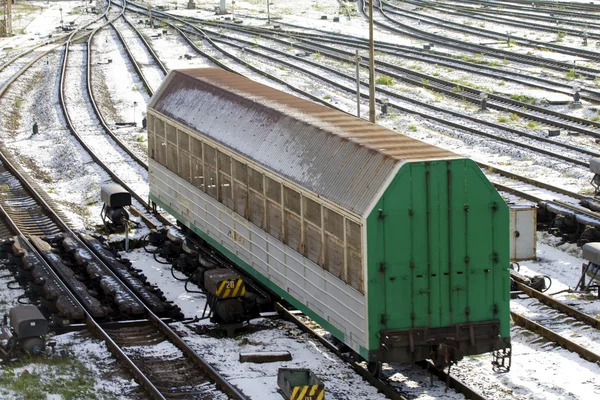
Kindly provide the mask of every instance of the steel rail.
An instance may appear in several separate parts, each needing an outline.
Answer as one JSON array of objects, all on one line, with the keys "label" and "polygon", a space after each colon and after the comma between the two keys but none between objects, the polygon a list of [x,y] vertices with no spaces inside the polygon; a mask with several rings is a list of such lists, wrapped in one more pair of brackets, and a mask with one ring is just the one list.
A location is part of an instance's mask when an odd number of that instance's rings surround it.
[{"label": "steel rail", "polygon": [[[291,85],[290,83],[271,74],[267,73],[245,61],[233,55],[215,44],[213,40],[200,29],[188,23],[183,20],[164,13],[157,12],[153,9],[151,13],[156,14],[158,19],[177,31],[193,49],[204,57],[207,58],[225,70],[241,75],[241,74],[203,51],[183,32],[183,30],[174,24],[159,18],[157,16],[163,16],[183,24],[199,35],[204,39],[208,41],[211,46],[237,63],[249,69],[254,72],[282,85],[299,94],[316,102],[345,113],[345,111],[308,92]],[[142,12],[131,8],[127,6],[128,9],[136,13],[141,14]],[[138,7],[138,5],[127,1],[127,4],[133,4]]]},{"label": "steel rail", "polygon": [[[581,30],[570,29],[564,26],[556,27],[548,27],[548,25],[534,24],[522,21],[524,20],[530,20],[554,23],[558,21],[574,26],[580,26],[583,28],[600,28],[600,24],[596,24],[592,22],[572,20],[542,15],[525,14],[520,12],[513,12],[505,10],[494,12],[488,8],[482,9],[475,9],[452,4],[440,4],[432,2],[424,1],[405,0],[405,3],[420,6],[424,6],[430,9],[436,10],[454,15],[463,16],[477,20],[495,23],[502,23],[503,25],[514,26],[542,31],[555,33],[559,30],[579,36],[583,33]],[[503,18],[507,16],[511,16],[520,19],[521,21],[515,21],[515,19]],[[484,15],[493,15],[493,17],[488,17]],[[599,37],[600,35],[592,35]]]},{"label": "steel rail", "polygon": [[[68,53],[68,47],[71,42],[83,39],[91,34],[90,32],[86,32],[76,37],[75,36],[81,30],[96,22],[100,21],[105,16],[106,12],[104,14],[91,23],[79,28],[70,34],[68,40],[64,43],[57,45],[36,57],[36,58],[32,60],[13,76],[0,90],[0,99],[4,94],[18,78],[19,78],[32,66],[38,61],[52,52],[61,47],[65,47],[65,53]],[[134,197],[137,196],[137,200],[148,209],[150,209],[146,202],[134,193]],[[90,154],[94,159],[94,156],[84,143],[80,142],[83,146]],[[159,220],[164,223],[168,221],[160,215],[158,215]],[[67,127],[71,126],[69,117],[66,117]],[[145,222],[149,222],[146,216],[140,215]],[[107,167],[103,168],[110,174],[111,174]],[[122,182],[121,183],[124,187],[128,186]],[[63,95],[61,90],[59,95]],[[76,138],[80,139],[77,134]]]},{"label": "steel rail", "polygon": [[[403,28],[400,29],[380,23],[380,26],[396,31],[401,31],[405,34],[411,36],[419,36],[422,40],[426,37],[428,40],[442,44],[448,47],[460,48],[465,50],[488,53],[490,49],[481,44],[470,43],[455,39],[448,39],[440,35],[433,33],[429,33],[423,30],[403,24],[388,15],[383,6],[384,2],[379,0],[378,11],[387,21]],[[595,74],[587,76],[597,77],[600,70],[593,68],[583,67],[560,61],[554,61],[534,56],[518,54],[509,51],[498,49],[494,49],[493,55],[502,54],[507,59],[512,59],[523,63],[530,64],[545,65],[546,67],[553,68],[561,67],[568,70],[574,70],[579,72],[586,71],[587,74]],[[567,47],[561,46],[563,53],[573,55],[581,56]],[[598,53],[588,52],[594,57],[600,56]],[[416,16],[411,19],[421,19]]]},{"label": "steel rail", "polygon": [[529,319],[518,313],[511,311],[511,316],[514,322],[518,325],[538,334],[547,339],[558,344],[562,347],[577,354],[581,357],[588,361],[596,363],[600,366],[600,355],[593,352],[576,343]]},{"label": "steel rail", "polygon": [[95,162],[117,183],[129,191],[136,200],[146,208],[150,209],[149,205],[139,195],[129,188],[130,187],[102,162],[96,153],[87,145],[85,141],[77,132],[74,127],[67,109],[65,99],[65,81],[70,41],[65,46],[65,48],[59,84],[59,102],[64,115],[67,127],[72,134]]},{"label": "steel rail", "polygon": [[85,318],[85,323],[91,332],[99,336],[107,345],[111,351],[132,373],[140,385],[156,400],[167,400],[155,386],[154,386],[148,378],[114,341],[107,332],[103,330],[99,324],[83,305],[82,300],[77,294],[70,290],[50,265],[46,261],[33,245],[31,245],[27,237],[21,232],[19,228],[0,205],[0,209],[6,219],[10,220],[11,227],[22,240],[29,250],[52,276],[64,295],[68,297],[73,303],[83,311]]},{"label": "steel rail", "polygon": [[536,299],[542,303],[575,319],[597,329],[600,329],[600,320],[573,308],[543,293],[538,291],[523,283],[518,276],[511,273],[511,277],[517,286],[518,289],[530,297]]},{"label": "steel rail", "polygon": [[[503,171],[494,167],[480,163],[481,166],[507,177],[527,183],[548,190],[578,199],[583,199],[585,196],[559,188],[528,178],[522,177],[507,171]],[[544,202],[548,203],[549,202],[528,194],[522,191],[502,185],[496,184],[495,185],[498,189],[515,194],[523,198],[540,203]],[[320,78],[333,85],[338,85],[339,83],[322,77]],[[287,64],[280,59],[272,59],[272,61],[277,61],[293,67],[295,66],[290,63]],[[598,218],[590,213],[585,214],[596,220]],[[554,152],[547,152],[548,155],[555,156]],[[253,49],[246,49],[247,52],[255,52]],[[580,165],[587,166],[587,163],[580,162]],[[532,146],[530,148],[534,150],[539,150]],[[257,53],[257,55],[265,56],[263,54]],[[458,126],[459,128],[464,129],[464,127]],[[331,70],[332,73],[337,71]],[[320,76],[313,75],[317,78]],[[229,45],[234,45],[230,42]],[[558,157],[562,157],[560,154]]]},{"label": "steel rail", "polygon": [[[378,89],[384,93],[394,97],[398,97],[406,101],[410,101],[421,106],[434,109],[434,111],[447,113],[455,117],[462,118],[523,137],[561,147],[593,157],[600,157],[600,152],[593,151],[537,135],[511,128],[455,111],[448,110],[415,100],[384,89]],[[348,63],[353,54],[348,52],[322,45],[316,44],[309,46],[299,45],[286,40],[270,38],[272,40],[287,45],[294,45],[299,48],[311,51],[317,50],[320,54],[335,60]],[[259,44],[258,48],[320,68],[350,80],[352,77],[336,69],[321,65],[312,61],[271,48]],[[498,140],[525,147],[533,151],[548,155],[554,155],[566,161],[589,168],[589,163],[553,152],[545,153],[536,146],[531,146],[500,136],[493,136]],[[244,48],[244,51],[263,57],[267,57],[272,61],[286,65],[304,72],[297,64],[291,64],[279,58],[270,57],[251,48]],[[232,41],[238,41],[254,46],[258,44],[229,36],[219,33],[210,33],[226,38],[229,45],[237,47]],[[406,75],[389,74],[403,80]],[[390,63],[380,62],[380,65],[393,67]],[[342,87],[336,82],[327,82],[335,86]],[[378,67],[376,71],[385,73],[386,71]],[[416,83],[421,86],[421,80]],[[366,66],[364,60],[361,65]],[[344,55],[336,54],[336,52]],[[427,116],[431,118],[435,116]]]},{"label": "steel rail", "polygon": [[[546,123],[561,128],[585,134],[594,137],[600,137],[599,133],[581,126],[589,126],[600,128],[600,123],[579,118],[515,100],[491,93],[487,93],[489,101],[486,106],[503,111],[517,114],[527,119]],[[481,91],[470,87],[454,83],[426,74],[422,73],[387,62],[380,61],[376,71],[391,77],[417,86],[436,91],[457,99],[465,99],[473,104],[478,105],[481,101],[480,97]],[[316,48],[327,49],[327,53],[320,53],[343,62],[349,62],[348,58],[353,56],[351,52],[330,47],[313,42],[310,46],[299,46],[294,43],[297,47],[312,51]],[[573,123],[574,125],[555,120],[551,120],[544,116],[539,116],[522,110],[527,109]],[[593,157],[600,156],[600,153],[568,145],[572,150],[584,152]],[[544,141],[559,143],[549,140],[525,133],[520,134]],[[515,107],[502,106],[502,104],[508,104]],[[366,66],[366,62],[362,61],[361,65]],[[431,82],[435,82],[440,85],[432,85]],[[391,72],[390,69],[398,72],[400,73]],[[457,87],[460,91],[456,92]]]},{"label": "steel rail", "polygon": [[[538,13],[542,12],[546,13],[548,11],[554,13],[566,15],[581,16],[585,13],[589,16],[589,11],[600,12],[600,7],[592,2],[588,3],[590,4],[567,1],[558,2],[560,1],[521,0],[499,1],[486,0],[486,6],[494,5],[500,7],[506,7],[509,2],[511,9],[520,9],[525,11]],[[472,4],[479,6],[482,4],[477,0],[461,0],[461,3]],[[527,6],[516,5],[514,4],[524,4]],[[568,10],[576,10],[574,11],[566,11]],[[563,7],[564,9],[558,8]]]},{"label": "steel rail", "polygon": [[[434,34],[428,34],[417,29],[407,27],[403,30],[376,20],[374,23],[383,29],[411,37],[441,45],[445,47],[455,48],[460,50],[478,53],[489,53],[489,48],[480,45],[472,44],[466,44],[460,41],[447,39]],[[548,68],[563,72],[568,72],[574,70],[580,74],[593,79],[600,75],[600,70],[583,67],[579,65],[575,65],[528,56],[520,55],[506,51],[496,50],[493,55],[494,57],[503,58],[525,64],[538,66],[542,65]],[[388,16],[384,12],[380,11],[384,18],[392,23],[398,23]],[[361,6],[361,13],[367,17],[363,8]],[[358,1],[363,5],[366,3],[362,0]]]},{"label": "steel rail", "polygon": [[[566,161],[576,165],[588,168],[590,163],[561,154],[555,151],[543,149],[538,146],[526,144],[509,138],[475,129],[439,116],[405,107],[395,102],[388,102],[390,106],[399,111],[414,114],[453,128],[456,128],[474,135],[483,136],[524,148],[548,156]],[[424,108],[433,110],[437,113],[443,113],[501,130],[532,139],[567,148],[590,155],[595,156],[600,154],[545,138],[541,138],[531,134],[506,127],[461,113],[449,110],[405,96],[386,89],[380,88],[378,92],[383,93],[392,98],[396,98]],[[318,73],[304,69],[293,63],[257,51],[251,48],[244,47],[244,51],[296,69],[304,73],[349,93],[355,94],[355,88],[341,84],[338,80],[330,79]],[[297,60],[324,70],[345,78],[350,82],[354,78],[338,70],[295,56],[270,48],[258,46],[274,53]],[[231,42],[232,38],[228,38],[227,44],[234,47],[243,48]],[[360,93],[361,98],[368,98],[368,94]],[[215,38],[214,41],[227,41]],[[367,85],[366,81],[361,84]],[[382,100],[377,100],[380,104]]]},{"label": "steel rail", "polygon": [[[523,177],[489,166],[484,167],[494,170],[502,175],[525,182],[532,185],[576,198],[581,199],[585,197],[575,193],[551,186],[535,180]],[[547,151],[533,146],[512,141],[519,146],[547,155],[568,161],[581,166],[588,167],[588,163],[573,159],[551,151]],[[509,192],[526,199],[539,203],[548,202],[537,197],[516,189],[508,187],[504,185],[495,184],[497,189]],[[475,132],[469,132],[494,138],[503,141],[510,141],[500,137],[482,132],[440,119],[439,118],[439,122],[464,130],[472,129]],[[344,89],[345,87],[337,82],[311,72],[303,70],[305,72],[334,86]],[[271,57],[269,59],[298,69],[296,65]],[[252,49],[246,47],[245,51],[264,57],[269,57],[269,56],[259,53]],[[321,68],[327,69],[331,72],[339,74],[340,72],[323,66],[317,66]],[[425,114],[428,119],[438,119],[437,117],[432,116]],[[362,97],[368,97],[368,95],[360,93]],[[587,213],[592,218],[597,219],[597,217]],[[405,111],[415,113],[411,109]],[[236,47],[230,41],[228,44]],[[307,61],[296,57],[305,63]],[[393,102],[391,105],[398,108]],[[562,145],[556,142],[551,144]],[[578,147],[576,151],[582,151]],[[439,111],[445,112],[445,110],[440,109]],[[581,209],[577,211],[581,214]],[[274,51],[272,48],[268,51]]]},{"label": "steel rail", "polygon": [[[572,96],[572,84],[553,81],[547,79],[505,70],[492,66],[465,61],[455,57],[451,57],[439,52],[429,50],[425,51],[416,47],[400,46],[382,42],[375,42],[375,49],[389,55],[441,65],[474,73],[496,79],[501,79],[523,85]],[[227,22],[203,20],[187,16],[186,20],[207,25],[214,26],[251,34],[268,35],[272,41],[277,36],[294,39],[308,44],[321,45],[328,43],[338,44],[368,50],[368,43],[360,38],[349,39],[318,29],[313,29],[314,31],[326,33],[322,35],[318,35],[287,30],[272,30],[250,26],[242,27]],[[600,92],[585,87],[580,91],[581,99],[591,101],[600,101]],[[304,27],[279,21],[278,24],[302,30]],[[351,54],[351,52],[340,49],[334,49],[339,52]],[[381,65],[389,64],[380,61]]]},{"label": "steel rail", "polygon": [[[407,400],[407,398],[400,394],[384,381],[376,377],[350,357],[343,354],[335,345],[318,334],[280,303],[275,303],[275,310],[285,319],[295,324],[301,330],[309,334],[341,359],[349,363],[353,370],[387,397],[393,400]],[[449,386],[473,400],[483,400],[487,399],[461,381],[436,368],[431,363],[427,362],[425,364],[421,363],[420,366],[431,365],[431,370],[442,382],[448,382]]]},{"label": "steel rail", "polygon": [[122,17],[126,22],[134,31],[138,37],[144,44],[151,56],[166,76],[168,70],[164,64],[160,59],[154,50],[143,35],[127,17],[124,13]]},{"label": "steel rail", "polygon": [[[96,33],[101,29],[110,24],[112,27],[112,22],[106,22],[108,23],[98,28],[90,33],[87,43],[86,86],[87,92],[95,114],[102,126],[105,132],[114,140],[116,144],[140,166],[147,170],[149,165],[139,157],[114,134],[106,122],[97,104],[93,90],[92,71],[92,41]],[[140,76],[145,84],[147,83],[142,73],[138,70],[137,65],[124,42],[122,42],[127,54],[130,56],[135,69],[139,72]],[[138,201],[147,208],[149,208],[145,201],[141,201],[138,197]],[[120,15],[114,19],[116,19],[122,16]],[[149,86],[146,87],[151,90]]]},{"label": "steel rail", "polygon": [[[9,224],[14,232],[19,236],[32,254],[36,256],[39,261],[43,266],[51,275],[61,290],[75,305],[81,309],[84,314],[87,326],[104,340],[113,352],[132,372],[139,382],[155,399],[161,400],[165,399],[148,379],[137,367],[122,350],[99,325],[88,311],[83,305],[84,301],[75,293],[70,290],[50,265],[45,260],[24,234],[18,225],[0,205],[4,218]],[[72,233],[71,229],[46,201],[43,195],[31,185],[22,172],[0,153],[3,163],[13,174],[29,192],[32,197],[41,205],[52,218],[64,231]]]},{"label": "steel rail", "polygon": [[[471,72],[496,79],[500,78],[504,80],[572,96],[572,82],[563,83],[536,76],[528,75],[499,68],[481,63],[476,63],[463,60],[457,56],[452,56],[433,50],[425,50],[421,48],[397,45],[385,42],[375,42],[375,49],[386,54],[420,61],[433,63]],[[228,29],[265,34],[272,36],[279,36],[307,42],[313,40],[320,45],[324,43],[332,43],[347,46],[351,46],[353,50],[357,48],[368,49],[368,42],[362,38],[343,36],[315,28],[310,30],[324,33],[322,35],[286,30],[269,30],[262,28],[250,26],[242,27],[227,22],[202,20],[191,17],[187,19],[203,24],[230,28]],[[584,86],[580,92],[582,100],[598,101],[600,97],[600,91],[594,90]],[[278,24],[298,29],[306,29],[297,25],[278,21]]]},{"label": "steel rail", "polygon": [[[507,35],[498,33],[474,26],[466,26],[450,21],[446,21],[440,18],[416,13],[410,10],[403,10],[384,0],[379,0],[381,5],[380,9],[383,10],[384,6],[388,9],[386,12],[392,15],[399,16],[413,20],[422,21],[435,27],[457,32],[498,40],[505,40]],[[521,46],[535,48],[543,47],[555,51],[573,56],[584,57],[591,60],[600,61],[600,53],[544,42],[533,40],[529,40],[521,37],[511,36],[511,40]]]},{"label": "steel rail", "polygon": [[114,21],[109,23],[111,27],[112,27],[125,51],[129,60],[142,82],[147,92],[149,93],[150,97],[154,94],[154,92],[137,62],[135,59],[123,37],[119,31],[115,26]]},{"label": "steel rail", "polygon": [[531,185],[537,187],[553,192],[561,194],[567,196],[571,197],[577,200],[582,200],[590,197],[561,188],[530,178],[524,177],[519,175],[499,168],[485,163],[479,162],[475,162],[482,170],[486,170],[490,172],[496,173],[505,177],[523,182]]},{"label": "steel rail", "polygon": [[[149,319],[165,335],[190,359],[210,376],[224,392],[236,399],[246,400],[242,393],[228,382],[211,366],[191,348],[165,323],[146,306],[146,311]],[[140,384],[156,399],[165,399],[161,393],[134,363],[98,324],[86,310],[86,322],[92,331],[102,336],[111,350],[120,358],[132,372]],[[104,264],[100,259],[71,229],[44,199],[44,198],[7,159],[2,158],[3,163],[15,174],[36,200],[39,204],[43,206],[51,217],[62,229],[73,237],[81,247],[89,251],[97,263]],[[130,296],[140,304],[144,304],[136,294],[130,291]],[[122,285],[124,289],[128,287],[122,282],[116,274],[112,273],[113,278]],[[31,250],[43,261],[43,257],[35,250]],[[76,299],[76,303],[84,310],[86,309],[81,305],[80,299]],[[57,280],[59,279],[52,269],[48,266]],[[61,283],[63,289],[68,290],[65,286]],[[27,238],[23,235],[24,240],[28,243]],[[13,221],[13,226],[17,225]]]},{"label": "steel rail", "polygon": [[435,366],[430,360],[418,362],[416,364],[427,370],[429,372],[435,375],[443,382],[447,382],[448,386],[456,391],[456,392],[461,393],[468,399],[475,400],[483,400],[487,399],[483,395],[467,385],[466,383],[461,380],[450,375],[450,376],[445,372],[435,367]]},{"label": "steel rail", "polygon": [[[93,160],[117,183],[130,192],[135,199],[148,211],[153,210],[149,203],[129,187],[117,174],[113,172],[85,142],[75,129],[69,115],[65,101],[64,89],[67,66],[69,46],[72,39],[66,42],[64,54],[59,86],[59,102],[63,111],[68,128],[82,146],[88,153]],[[91,42],[95,34],[110,23],[110,21],[95,29],[89,33],[87,44],[86,77],[86,89],[88,96],[96,117],[100,123],[103,129],[117,145],[121,149],[137,164],[147,171],[149,166],[140,158],[112,132],[102,115],[96,102],[93,91],[92,78],[91,70],[92,66]],[[160,214],[153,214],[162,224],[170,224],[166,218]],[[145,214],[139,212],[139,215],[148,226],[154,225]],[[105,17],[106,13],[100,19]]]},{"label": "steel rail", "polygon": [[[41,47],[52,44],[58,41],[68,38],[72,33],[67,33],[69,34],[62,35],[56,38],[44,42],[36,45],[33,47],[21,53],[17,54],[17,55],[1,65],[0,66],[0,72],[7,68],[9,66],[20,58],[21,58]],[[80,31],[84,29],[103,18],[103,15],[95,20],[83,26],[76,29],[76,31]]]}]

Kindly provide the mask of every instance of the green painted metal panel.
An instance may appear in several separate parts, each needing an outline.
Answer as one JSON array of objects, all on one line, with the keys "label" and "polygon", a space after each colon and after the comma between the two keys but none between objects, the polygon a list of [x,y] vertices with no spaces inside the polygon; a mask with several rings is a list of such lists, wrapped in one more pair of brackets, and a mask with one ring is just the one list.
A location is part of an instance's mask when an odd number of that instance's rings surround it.
[{"label": "green painted metal panel", "polygon": [[[376,255],[384,253],[384,240],[379,240],[371,241],[367,240],[368,247],[366,251],[374,256],[367,255],[367,271],[366,284],[369,289],[367,295],[367,313],[366,317],[368,326],[368,345],[369,349],[377,348],[379,343],[379,333],[384,326],[381,319],[386,312],[385,308],[386,302],[385,293],[384,274],[380,272],[381,265],[379,263],[382,259]],[[367,238],[384,238],[383,221],[379,215],[378,210],[383,210],[383,200],[381,199],[376,205],[368,218],[366,227],[367,233]]]},{"label": "green painted metal panel", "polygon": [[344,341],[344,335],[340,330],[311,310],[305,305],[301,303],[288,293],[270,281],[269,279],[258,272],[250,265],[241,259],[234,253],[223,246],[203,231],[156,197],[150,193],[150,200],[157,204],[178,220],[189,228],[235,264],[242,268],[252,276],[279,296],[287,301],[295,307],[300,310],[323,327],[341,341]]},{"label": "green painted metal panel", "polygon": [[379,344],[378,332],[382,329],[408,329],[414,327],[439,327],[461,323],[501,319],[502,336],[509,337],[509,216],[508,207],[477,166],[470,160],[427,162],[404,164],[367,219],[367,244],[369,343],[370,349],[377,349]]},{"label": "green painted metal panel", "polygon": [[456,313],[463,314],[467,307],[468,300],[467,281],[467,267],[465,261],[467,254],[467,233],[464,206],[467,203],[465,198],[467,183],[463,176],[462,172],[465,167],[464,159],[462,162],[455,161],[449,165],[449,185],[451,189],[449,196],[449,230],[452,232],[449,235],[449,269],[448,273],[450,294],[448,302],[449,318],[451,324],[464,319],[462,315],[456,315]]}]

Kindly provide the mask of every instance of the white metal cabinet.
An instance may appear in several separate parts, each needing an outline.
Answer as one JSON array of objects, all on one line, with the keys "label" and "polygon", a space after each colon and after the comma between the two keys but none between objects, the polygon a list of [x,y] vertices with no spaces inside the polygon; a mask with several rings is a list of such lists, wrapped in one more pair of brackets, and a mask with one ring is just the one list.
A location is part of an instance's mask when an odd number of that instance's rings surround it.
[{"label": "white metal cabinet", "polygon": [[511,261],[517,261],[533,259],[536,257],[536,236],[537,214],[537,207],[530,205],[510,205],[510,249]]}]

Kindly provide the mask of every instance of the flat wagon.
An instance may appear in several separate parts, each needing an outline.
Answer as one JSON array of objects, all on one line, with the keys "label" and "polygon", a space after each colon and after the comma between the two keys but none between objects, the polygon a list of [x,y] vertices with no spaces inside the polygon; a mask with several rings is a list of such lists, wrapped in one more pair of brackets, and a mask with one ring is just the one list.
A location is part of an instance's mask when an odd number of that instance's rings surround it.
[{"label": "flat wagon", "polygon": [[222,70],[209,68],[172,71],[152,98],[147,109],[150,193],[151,200],[276,294],[298,308],[369,362],[393,361],[404,362],[433,358],[441,364],[468,355],[509,348],[509,211],[507,205],[474,162],[459,155]]}]

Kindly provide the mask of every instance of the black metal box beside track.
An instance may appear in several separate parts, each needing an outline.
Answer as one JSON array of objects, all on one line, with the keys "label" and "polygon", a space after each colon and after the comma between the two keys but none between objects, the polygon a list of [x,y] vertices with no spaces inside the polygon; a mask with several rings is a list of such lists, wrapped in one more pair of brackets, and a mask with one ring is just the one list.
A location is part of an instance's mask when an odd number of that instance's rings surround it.
[{"label": "black metal box beside track", "polygon": [[117,184],[106,184],[101,187],[101,199],[105,205],[111,208],[116,208],[123,207],[131,205],[131,194],[128,192],[121,186]]},{"label": "black metal box beside track", "polygon": [[48,322],[36,306],[18,306],[10,309],[9,313],[11,325],[19,338],[23,338],[43,336],[48,333]]},{"label": "black metal box beside track", "polygon": [[278,385],[287,399],[292,400],[323,400],[324,398],[325,388],[323,382],[309,369],[278,368]]},{"label": "black metal box beside track", "polygon": [[205,282],[205,287],[208,292],[219,298],[233,298],[242,296],[245,292],[244,283],[238,275],[229,269],[225,268],[206,271],[204,276]]}]

